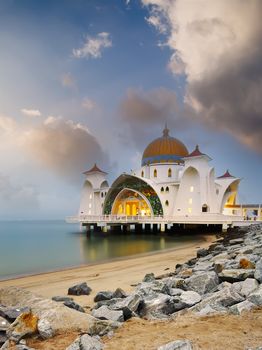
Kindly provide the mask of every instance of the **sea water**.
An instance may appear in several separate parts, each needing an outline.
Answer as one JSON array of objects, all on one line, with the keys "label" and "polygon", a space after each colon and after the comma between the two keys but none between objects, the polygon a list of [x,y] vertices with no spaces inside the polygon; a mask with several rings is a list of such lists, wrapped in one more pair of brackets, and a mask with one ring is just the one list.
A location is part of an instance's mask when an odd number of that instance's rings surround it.
[{"label": "sea water", "polygon": [[159,234],[155,235],[149,233],[137,232],[123,234],[101,233],[93,233],[88,236],[81,229],[79,225],[69,224],[62,221],[15,221],[3,222],[0,222],[0,280],[13,277],[67,268],[85,264],[98,263],[103,261],[156,251],[173,248],[179,248],[187,245],[191,242],[196,242],[201,240],[201,236],[191,235],[182,235],[168,236]]}]

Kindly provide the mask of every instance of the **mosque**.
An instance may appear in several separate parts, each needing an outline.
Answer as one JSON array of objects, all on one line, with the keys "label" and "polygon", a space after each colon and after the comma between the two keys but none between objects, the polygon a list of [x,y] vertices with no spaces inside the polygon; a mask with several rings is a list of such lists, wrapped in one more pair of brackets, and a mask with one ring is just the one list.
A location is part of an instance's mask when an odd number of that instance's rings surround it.
[{"label": "mosque", "polygon": [[214,220],[243,215],[236,202],[239,184],[241,179],[230,174],[228,170],[221,176],[216,177],[214,168],[210,163],[212,159],[206,154],[202,153],[198,146],[190,153],[185,145],[179,140],[171,136],[166,125],[163,131],[162,136],[152,141],[144,150],[141,162],[141,167],[129,174],[123,172],[110,186],[107,179],[107,173],[101,170],[96,164],[89,170],[84,172],[85,178],[78,217],[83,219],[82,222],[95,223],[99,226],[115,223],[119,220],[125,222],[145,223],[156,222],[157,218],[169,223],[193,221],[205,222],[210,218]]}]

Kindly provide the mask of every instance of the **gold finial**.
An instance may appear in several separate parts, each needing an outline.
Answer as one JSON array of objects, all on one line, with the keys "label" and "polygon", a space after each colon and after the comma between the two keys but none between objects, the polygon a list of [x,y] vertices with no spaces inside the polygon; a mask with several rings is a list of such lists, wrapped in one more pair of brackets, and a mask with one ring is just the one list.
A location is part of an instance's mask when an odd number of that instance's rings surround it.
[{"label": "gold finial", "polygon": [[167,127],[167,121],[165,124],[165,127],[163,131],[163,135],[164,137],[168,137],[169,135],[169,129]]}]

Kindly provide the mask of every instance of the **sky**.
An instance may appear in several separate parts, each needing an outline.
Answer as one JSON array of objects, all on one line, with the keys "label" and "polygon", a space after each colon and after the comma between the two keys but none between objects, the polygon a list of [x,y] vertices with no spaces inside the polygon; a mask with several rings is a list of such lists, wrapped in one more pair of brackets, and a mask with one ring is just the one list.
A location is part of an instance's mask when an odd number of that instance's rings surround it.
[{"label": "sky", "polygon": [[228,169],[234,175],[242,179],[239,191],[239,203],[262,203],[262,23],[260,19],[262,4],[260,0],[247,1],[237,0],[60,0],[0,0],[0,162],[0,220],[25,219],[60,219],[77,213],[84,179],[83,172],[91,168],[95,162],[99,167],[108,172],[110,182],[124,171],[139,168],[143,152],[148,143],[160,136],[167,121],[171,135],[181,140],[191,152],[197,143],[202,151],[210,156],[218,177]]}]

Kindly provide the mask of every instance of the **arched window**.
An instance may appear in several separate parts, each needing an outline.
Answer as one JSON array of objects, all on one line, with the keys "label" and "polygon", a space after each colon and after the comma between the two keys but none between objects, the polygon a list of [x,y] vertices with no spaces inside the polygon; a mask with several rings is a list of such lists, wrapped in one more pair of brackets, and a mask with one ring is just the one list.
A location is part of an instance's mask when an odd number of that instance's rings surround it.
[{"label": "arched window", "polygon": [[144,177],[144,171],[141,172],[141,177]]},{"label": "arched window", "polygon": [[102,199],[104,195],[102,191],[101,195]]},{"label": "arched window", "polygon": [[169,187],[167,185],[166,190],[166,192],[169,192]]},{"label": "arched window", "polygon": [[154,169],[154,176],[156,179],[157,175],[157,169]]},{"label": "arched window", "polygon": [[165,202],[166,207],[167,206],[169,205],[169,201],[167,199]]},{"label": "arched window", "polygon": [[208,208],[207,204],[203,204],[202,207],[202,212],[208,212]]},{"label": "arched window", "polygon": [[168,170],[168,177],[172,177],[172,169],[170,167]]},{"label": "arched window", "polygon": [[161,192],[164,192],[164,187],[161,187]]}]

